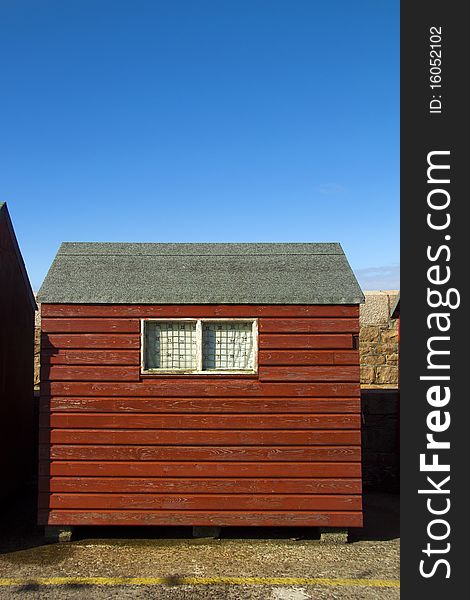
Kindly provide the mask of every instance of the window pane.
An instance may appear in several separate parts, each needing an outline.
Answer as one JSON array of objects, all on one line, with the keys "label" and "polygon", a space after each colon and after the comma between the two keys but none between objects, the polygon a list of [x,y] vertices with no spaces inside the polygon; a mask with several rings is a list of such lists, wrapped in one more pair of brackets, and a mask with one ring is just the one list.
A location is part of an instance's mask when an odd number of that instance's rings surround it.
[{"label": "window pane", "polygon": [[196,322],[181,322],[174,321],[170,322],[146,322],[146,369],[178,369],[193,370],[197,368],[196,355]]},{"label": "window pane", "polygon": [[249,370],[253,369],[253,343],[252,322],[203,322],[203,370],[215,369],[228,370]]}]

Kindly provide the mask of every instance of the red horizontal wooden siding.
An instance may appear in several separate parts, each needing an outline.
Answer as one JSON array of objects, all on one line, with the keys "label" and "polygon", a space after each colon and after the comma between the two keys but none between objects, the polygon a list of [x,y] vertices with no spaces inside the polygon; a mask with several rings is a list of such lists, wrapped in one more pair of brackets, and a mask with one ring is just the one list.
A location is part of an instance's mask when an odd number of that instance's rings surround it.
[{"label": "red horizontal wooden siding", "polygon": [[[326,481],[333,477],[356,478],[361,478],[361,466],[360,462],[331,461],[327,462],[299,462],[293,461],[288,463],[276,461],[262,462],[245,461],[241,462],[193,461],[179,461],[173,460],[169,462],[159,461],[123,460],[77,461],[45,460],[39,464],[39,470],[41,477],[42,489],[46,489],[49,476],[85,477],[87,476],[100,479],[106,483],[109,477],[129,476],[144,477],[149,480],[167,478],[179,478],[199,476],[206,479],[223,477],[236,478],[240,481],[247,477],[258,478],[266,477],[275,478],[280,477],[286,482],[292,478],[303,478],[306,482],[310,478],[319,477]],[[47,448],[44,453],[47,460]]]},{"label": "red horizontal wooden siding", "polygon": [[[358,332],[358,306],[196,305],[42,305],[42,376],[40,414],[40,523],[69,525],[87,524],[286,525],[349,527],[362,525],[359,358],[354,339]],[[258,318],[259,335],[259,369],[254,375],[192,375],[174,376],[142,375],[140,370],[141,318]]]},{"label": "red horizontal wooden siding", "polygon": [[123,510],[85,509],[79,510],[53,509],[49,508],[38,510],[38,522],[53,525],[71,526],[78,525],[146,525],[161,526],[165,525],[194,526],[255,526],[340,527],[362,527],[362,511],[334,511],[330,509],[319,511],[273,511],[269,510],[257,511],[252,510],[240,511],[233,511],[229,510],[219,511],[187,510],[183,511],[165,510],[153,510],[149,509],[136,511],[129,509]]},{"label": "red horizontal wooden siding", "polygon": [[120,413],[124,414],[135,413],[229,413],[233,414],[244,413],[255,413],[263,415],[274,413],[314,413],[321,414],[336,413],[340,414],[360,412],[360,397],[330,397],[326,398],[318,397],[265,397],[261,398],[225,397],[192,397],[188,398],[168,397],[66,397],[57,396],[50,398],[46,396],[41,398],[40,403],[41,412],[47,413],[51,411],[55,413],[65,412],[96,413]]},{"label": "red horizontal wooden siding", "polygon": [[50,492],[84,493],[89,492],[144,493],[225,493],[236,494],[240,493],[289,494],[361,494],[361,479],[327,478],[309,478],[306,482],[305,478],[208,478],[194,477],[190,478],[150,477],[141,478],[123,477],[108,477],[104,478],[94,477],[80,477],[53,477],[48,483]]}]

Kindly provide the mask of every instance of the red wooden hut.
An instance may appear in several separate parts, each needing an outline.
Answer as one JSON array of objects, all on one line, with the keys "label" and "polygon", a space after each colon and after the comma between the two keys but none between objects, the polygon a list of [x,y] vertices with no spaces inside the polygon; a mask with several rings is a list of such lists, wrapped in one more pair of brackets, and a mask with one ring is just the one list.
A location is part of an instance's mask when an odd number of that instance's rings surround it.
[{"label": "red wooden hut", "polygon": [[362,525],[359,359],[357,346],[359,307],[364,298],[339,244],[152,244],[66,243],[61,246],[40,291],[42,322],[42,368],[39,521],[45,525],[164,525],[229,526],[237,525],[354,527]]},{"label": "red wooden hut", "polygon": [[32,478],[35,467],[34,414],[33,382],[34,378],[34,323],[36,304],[7,208],[6,203],[0,203],[0,422],[1,426],[0,439],[0,470],[2,477],[0,488],[0,497],[5,497]]}]

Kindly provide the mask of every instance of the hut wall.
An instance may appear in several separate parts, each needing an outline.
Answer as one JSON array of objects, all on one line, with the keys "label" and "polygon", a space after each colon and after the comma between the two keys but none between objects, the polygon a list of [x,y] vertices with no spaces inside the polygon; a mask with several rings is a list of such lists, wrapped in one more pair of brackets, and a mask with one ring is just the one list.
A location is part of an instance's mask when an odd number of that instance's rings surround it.
[{"label": "hut wall", "polygon": [[0,467],[2,475],[2,484],[0,488],[0,497],[9,495],[15,488],[31,479],[35,468],[34,462],[35,448],[33,417],[33,374],[34,308],[31,297],[31,291],[27,289],[10,228],[6,218],[0,219],[0,422],[1,426],[0,439]]},{"label": "hut wall", "polygon": [[[57,525],[268,525],[352,527],[362,525],[361,472],[361,428],[358,349],[359,309],[357,305],[240,305],[88,305],[42,304],[42,369],[41,378],[39,523]],[[212,318],[259,318],[259,366],[257,375],[142,375],[140,370],[141,318],[173,318],[177,317]]]}]

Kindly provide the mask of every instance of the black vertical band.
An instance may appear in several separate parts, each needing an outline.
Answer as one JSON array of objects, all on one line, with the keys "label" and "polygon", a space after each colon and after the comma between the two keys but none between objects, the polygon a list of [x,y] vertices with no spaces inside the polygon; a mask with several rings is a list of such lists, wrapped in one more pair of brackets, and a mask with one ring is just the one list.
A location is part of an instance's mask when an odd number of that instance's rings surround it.
[{"label": "black vertical band", "polygon": [[402,598],[458,598],[468,567],[463,563],[467,553],[464,545],[470,532],[466,519],[468,467],[470,434],[467,430],[470,396],[464,383],[470,370],[467,345],[470,328],[466,318],[468,287],[469,227],[465,217],[470,198],[464,184],[468,174],[466,138],[469,123],[464,92],[468,69],[467,28],[461,3],[430,0],[423,2],[402,2],[401,7],[401,396],[401,546]]}]

